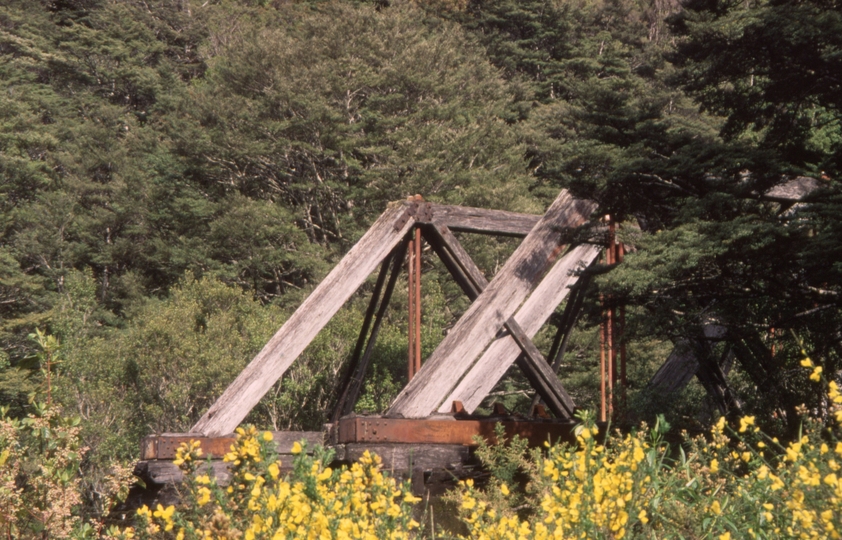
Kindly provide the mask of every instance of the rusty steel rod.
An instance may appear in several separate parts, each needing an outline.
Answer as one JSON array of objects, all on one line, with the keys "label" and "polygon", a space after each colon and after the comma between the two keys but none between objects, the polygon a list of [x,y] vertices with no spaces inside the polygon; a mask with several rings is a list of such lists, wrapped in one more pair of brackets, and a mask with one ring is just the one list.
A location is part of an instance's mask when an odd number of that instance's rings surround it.
[{"label": "rusty steel rod", "polygon": [[[609,296],[607,300],[608,309],[607,315],[606,347],[608,352],[608,371],[607,375],[608,387],[608,416],[613,419],[616,399],[615,390],[617,379],[617,359],[615,343],[615,310],[613,304],[613,298]],[[615,228],[614,223],[610,216],[605,216],[609,224],[608,230],[607,263],[612,266],[615,262]]]},{"label": "rusty steel rod", "polygon": [[[620,344],[620,361],[622,404],[623,410],[626,411],[627,399],[627,355],[625,335],[625,305],[619,305],[619,325],[618,340]],[[625,248],[623,242],[618,242],[617,247],[617,263],[622,263],[624,258]]]},{"label": "rusty steel rod", "polygon": [[414,304],[415,308],[415,314],[414,329],[415,333],[414,340],[414,345],[415,349],[414,356],[414,374],[421,370],[421,304],[422,300],[421,295],[421,249],[422,245],[421,228],[415,227],[415,300]]},{"label": "rusty steel rod", "polygon": [[413,345],[414,331],[414,302],[415,298],[414,277],[415,264],[414,266],[415,246],[414,232],[411,232],[407,254],[407,272],[408,294],[408,318],[407,322],[408,326],[407,330],[408,348],[408,380],[412,379],[414,375],[414,355],[415,349]]}]

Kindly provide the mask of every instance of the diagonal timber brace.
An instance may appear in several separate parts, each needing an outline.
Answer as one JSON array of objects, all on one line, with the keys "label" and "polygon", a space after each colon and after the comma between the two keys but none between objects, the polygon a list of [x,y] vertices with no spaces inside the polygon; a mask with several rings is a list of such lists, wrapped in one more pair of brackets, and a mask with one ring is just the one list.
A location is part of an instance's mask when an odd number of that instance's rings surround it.
[{"label": "diagonal timber brace", "polygon": [[[513,316],[504,325],[509,334],[497,339],[507,339],[515,344],[522,353],[519,365],[529,381],[558,418],[568,418],[572,416],[575,406],[572,399],[551,371],[545,359]],[[428,232],[432,238],[432,244],[441,258],[452,272],[470,299],[474,301],[487,286],[488,282],[447,226],[435,224]],[[463,275],[468,279],[460,279]],[[454,400],[446,400],[447,404]],[[475,407],[467,410],[472,412]]]},{"label": "diagonal timber brace", "polygon": [[321,330],[378,266],[401,241],[417,220],[411,215],[404,219],[408,210],[407,203],[401,202],[390,206],[341,261],[316,288],[194,426],[190,430],[212,437],[230,434],[304,350]]},{"label": "diagonal timber brace", "polygon": [[[579,278],[576,271],[588,266],[597,258],[601,248],[593,245],[581,245],[573,248],[551,269],[513,318],[527,336],[534,336],[556,308],[562,302]],[[442,402],[438,412],[447,412],[454,401],[460,401],[467,412],[473,412],[522,353],[522,349],[512,336],[504,335],[496,338],[448,396]],[[541,397],[546,401],[545,392],[533,382],[533,377],[538,376],[557,382],[555,371],[551,368],[549,374],[542,364],[540,374],[531,375],[527,372],[532,367],[521,363],[520,366]]]},{"label": "diagonal timber brace", "polygon": [[563,190],[545,214],[532,229],[504,266],[442,341],[418,373],[395,400],[387,413],[412,418],[423,417],[435,412],[496,336],[499,331],[514,314],[542,276],[562,251],[562,231],[580,226],[596,208],[595,203],[576,199]]},{"label": "diagonal timber brace", "polygon": [[[493,296],[506,295],[505,310],[517,307],[534,283],[561,252],[560,231],[580,225],[594,209],[594,203],[575,199],[563,191],[544,217],[492,210],[426,203],[417,196],[405,202],[392,203],[368,231],[327,276],[194,426],[190,431],[212,437],[230,434],[343,305],[416,225],[435,222],[457,230],[475,233],[527,237],[501,273],[509,267],[509,279],[516,281],[511,289],[501,293],[497,277],[489,286],[494,295],[483,292],[476,298],[481,304]],[[501,318],[492,302],[484,316],[493,318],[491,333],[484,338],[486,345],[511,317]],[[514,320],[509,333],[515,333],[521,346],[527,349],[533,348],[527,331],[518,331],[519,320]],[[377,332],[378,322],[376,318],[359,364],[366,363]],[[390,292],[388,286],[377,315],[387,303]],[[345,400],[343,413],[354,400],[349,394]],[[360,338],[354,358],[358,357],[365,336]],[[471,366],[459,364],[458,368],[460,376]],[[432,413],[436,404],[426,408]],[[464,276],[465,286],[470,279]],[[461,376],[451,380],[454,384]]]}]

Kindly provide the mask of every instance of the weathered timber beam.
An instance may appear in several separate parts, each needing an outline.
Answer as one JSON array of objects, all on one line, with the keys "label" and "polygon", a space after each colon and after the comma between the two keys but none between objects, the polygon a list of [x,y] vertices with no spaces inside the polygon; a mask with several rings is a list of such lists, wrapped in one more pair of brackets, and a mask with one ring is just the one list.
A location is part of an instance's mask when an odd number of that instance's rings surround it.
[{"label": "weathered timber beam", "polygon": [[563,190],[538,223],[527,236],[487,287],[463,315],[416,375],[397,397],[389,409],[389,414],[413,418],[423,417],[435,411],[496,335],[506,322],[515,312],[543,274],[560,254],[562,233],[566,229],[577,227],[587,220],[597,206],[593,202],[576,199]]},{"label": "weathered timber beam", "polygon": [[573,422],[516,421],[504,418],[472,419],[404,419],[354,416],[341,419],[338,423],[337,443],[342,444],[354,443],[455,444],[473,446],[477,444],[474,438],[478,435],[490,443],[497,442],[494,430],[496,425],[500,424],[504,427],[507,440],[516,435],[528,440],[532,446],[539,446],[548,441],[555,443],[560,439],[572,442]]},{"label": "weathered timber beam", "polygon": [[722,414],[733,414],[741,411],[741,404],[729,387],[727,380],[728,369],[733,355],[729,346],[720,362],[713,358],[709,342],[726,339],[727,328],[709,321],[703,325],[701,331],[702,337],[679,340],[665,362],[658,370],[647,385],[648,390],[667,394],[677,392],[684,388],[695,375],[711,397]]},{"label": "weathered timber beam", "polygon": [[[575,407],[572,399],[552,372],[549,365],[513,316],[507,320],[504,326],[512,339],[522,352],[518,359],[518,363],[529,381],[557,417],[562,418],[571,418]],[[437,236],[437,240],[454,260],[463,274],[467,276],[470,283],[466,293],[472,301],[489,285],[479,269],[446,225],[435,223],[431,232]]]},{"label": "weathered timber beam", "polygon": [[301,305],[194,426],[190,430],[210,436],[218,436],[232,432],[328,322],[400,241],[415,223],[415,217],[407,215],[408,207],[404,202],[391,204],[375,223]]},{"label": "weathered timber beam", "polygon": [[524,374],[531,385],[541,397],[556,417],[560,418],[569,419],[573,417],[575,410],[575,404],[570,396],[561,384],[551,366],[516,321],[511,317],[505,326],[509,334],[521,350],[521,354],[516,356],[516,363]]},{"label": "weathered timber beam", "polygon": [[767,200],[785,203],[794,203],[801,200],[815,190],[821,186],[820,181],[814,178],[804,176],[800,176],[775,186],[763,194],[761,198]]},{"label": "weathered timber beam", "polygon": [[436,222],[447,226],[453,231],[520,237],[525,237],[540,220],[542,216],[504,211],[449,205],[431,204],[432,216]]},{"label": "weathered timber beam", "polygon": [[[580,277],[575,272],[591,265],[602,249],[594,245],[581,245],[573,248],[552,268],[514,316],[514,318],[528,336],[534,336],[556,308],[564,299]],[[440,405],[439,412],[448,412],[453,401],[460,401],[467,412],[474,411],[516,360],[521,350],[508,334],[496,338],[482,355]]]},{"label": "weathered timber beam", "polygon": [[[694,343],[690,340],[681,339],[677,342],[664,364],[657,370],[647,385],[649,389],[665,393],[671,393],[683,389],[696,374],[699,368],[699,361]],[[722,339],[726,333],[726,327],[710,323],[704,325],[702,332],[706,339]]]},{"label": "weathered timber beam", "polygon": [[460,271],[467,279],[467,288],[463,287],[464,291],[473,302],[487,286],[488,281],[458,240],[452,233],[450,228],[445,224],[434,221],[432,225],[425,231],[431,236],[437,246],[441,246],[445,253],[438,251],[439,255],[444,255],[456,265]]},{"label": "weathered timber beam", "polygon": [[[200,433],[167,433],[163,434],[147,436],[141,442],[140,460],[173,460],[180,445],[194,441],[199,443],[199,447],[202,451],[202,458],[220,459],[230,451],[232,445],[236,442],[236,438],[233,434],[217,437],[207,437]],[[312,446],[324,443],[324,431],[272,431],[273,436],[272,443],[276,452],[281,453],[290,453],[295,442],[305,441],[309,444],[308,451],[312,451]]]}]

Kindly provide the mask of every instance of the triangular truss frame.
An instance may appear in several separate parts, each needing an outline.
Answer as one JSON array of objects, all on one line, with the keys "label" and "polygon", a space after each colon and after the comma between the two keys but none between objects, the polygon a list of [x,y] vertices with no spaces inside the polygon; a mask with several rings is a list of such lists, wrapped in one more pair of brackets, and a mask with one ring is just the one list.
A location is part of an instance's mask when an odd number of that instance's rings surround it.
[{"label": "triangular truss frame", "polygon": [[[571,419],[575,405],[550,365],[531,340],[581,277],[579,271],[595,262],[602,247],[584,242],[567,249],[596,208],[596,203],[575,198],[563,190],[543,216],[429,203],[417,198],[390,204],[374,224],[316,288],[194,426],[190,432],[218,438],[233,431],[345,303],[381,265],[375,288],[351,362],[342,381],[334,419],[353,410],[376,336],[380,320],[389,301],[407,249],[407,242],[417,228],[473,303],[390,406],[387,417],[420,418],[451,410],[453,402],[459,402],[466,412],[472,412],[513,363],[517,363],[549,410],[559,418]],[[453,231],[523,237],[523,241],[489,283],[456,239]]]}]

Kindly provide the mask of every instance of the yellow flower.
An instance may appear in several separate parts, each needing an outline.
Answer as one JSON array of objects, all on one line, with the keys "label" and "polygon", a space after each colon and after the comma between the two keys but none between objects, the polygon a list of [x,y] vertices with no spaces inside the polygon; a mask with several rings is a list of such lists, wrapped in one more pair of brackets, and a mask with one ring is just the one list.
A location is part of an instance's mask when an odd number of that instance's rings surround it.
[{"label": "yellow flower", "polygon": [[160,504],[158,504],[156,509],[153,514],[153,516],[165,519],[171,518],[172,514],[173,514],[175,509],[173,505],[171,505],[165,508]]},{"label": "yellow flower", "polygon": [[725,532],[725,533],[719,536],[719,540],[730,540],[731,538],[730,532]]},{"label": "yellow flower", "polygon": [[642,509],[638,515],[639,522],[640,521],[644,524],[648,523],[649,520],[647,516],[646,510],[644,509],[643,511]]},{"label": "yellow flower", "polygon": [[273,434],[269,431],[267,431],[263,433],[263,440],[268,442],[273,440]]},{"label": "yellow flower", "polygon": [[197,499],[197,503],[200,507],[206,504],[210,501],[211,491],[206,487],[201,487],[198,491],[199,496]]},{"label": "yellow flower", "polygon": [[709,467],[711,472],[715,473],[719,471],[718,461],[717,459],[713,459],[710,463],[710,467]]},{"label": "yellow flower", "polygon": [[323,469],[325,470],[316,477],[320,481],[324,481],[330,478],[332,474],[332,469],[328,467],[328,468]]},{"label": "yellow flower", "polygon": [[296,441],[293,445],[291,451],[292,455],[296,455],[301,453],[303,449],[301,444],[299,443],[301,442]]},{"label": "yellow flower", "polygon": [[754,425],[755,421],[755,416],[746,416],[740,419],[740,424],[739,433],[743,433],[747,430],[748,426]]},{"label": "yellow flower", "polygon": [[174,525],[172,520],[172,516],[176,508],[172,505],[168,506],[165,510],[161,504],[157,504],[157,509],[153,512],[153,516],[161,519],[166,523],[165,531],[171,531]]},{"label": "yellow flower", "polygon": [[500,487],[500,492],[505,496],[509,495],[511,493],[510,492],[506,484],[504,482]]},{"label": "yellow flower", "polygon": [[711,504],[709,508],[712,513],[716,515],[720,515],[722,511],[721,512],[721,507],[719,502],[718,500],[714,500],[712,504]]},{"label": "yellow flower", "polygon": [[810,368],[814,367],[814,365],[812,361],[809,357],[802,360],[801,359],[800,365],[806,368]]},{"label": "yellow flower", "polygon": [[813,371],[809,378],[813,381],[818,382],[821,378],[821,374],[823,370],[824,369],[820,366],[816,366]]}]

